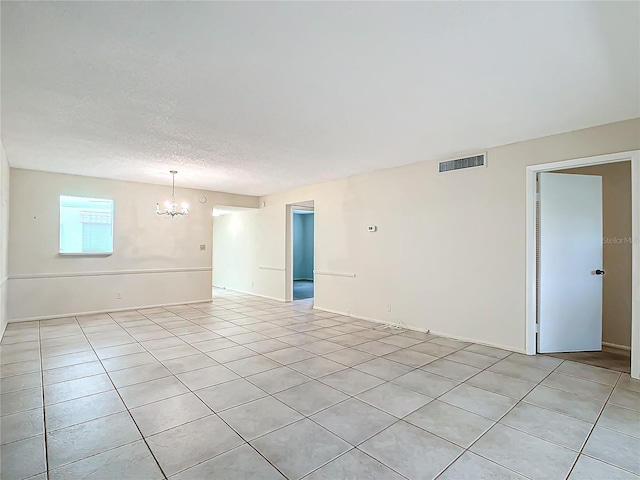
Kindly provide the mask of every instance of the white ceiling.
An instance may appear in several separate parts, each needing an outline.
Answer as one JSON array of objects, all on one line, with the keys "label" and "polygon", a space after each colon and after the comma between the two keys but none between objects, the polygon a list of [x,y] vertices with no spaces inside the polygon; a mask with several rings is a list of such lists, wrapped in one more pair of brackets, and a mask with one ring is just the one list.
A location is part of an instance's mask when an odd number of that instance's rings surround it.
[{"label": "white ceiling", "polygon": [[636,2],[259,2],[2,2],[2,55],[1,60],[2,138],[11,166],[170,185],[169,169],[178,169],[177,185],[255,195],[270,193],[378,169],[473,152],[498,145],[640,116],[640,3]]}]

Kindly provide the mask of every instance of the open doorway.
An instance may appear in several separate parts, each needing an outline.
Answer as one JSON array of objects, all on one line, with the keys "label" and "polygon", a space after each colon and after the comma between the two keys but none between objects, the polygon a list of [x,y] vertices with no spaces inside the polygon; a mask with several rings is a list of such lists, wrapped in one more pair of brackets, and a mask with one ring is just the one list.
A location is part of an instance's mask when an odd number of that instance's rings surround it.
[{"label": "open doorway", "polygon": [[545,353],[564,359],[630,373],[632,280],[631,275],[632,254],[631,181],[631,162],[627,161],[538,173],[537,250],[537,269],[538,353]]},{"label": "open doorway", "polygon": [[314,281],[315,247],[315,214],[313,201],[306,201],[288,205],[288,244],[287,281],[286,296],[287,300],[302,300],[313,299],[315,294]]},{"label": "open doorway", "polygon": [[[599,366],[627,371],[636,379],[640,374],[640,281],[640,247],[638,243],[640,200],[640,152],[633,151],[527,167],[527,331],[526,354],[542,353],[572,357],[571,360],[593,364],[602,361],[608,351],[614,353]],[[611,192],[614,169],[628,186],[626,200],[620,199],[621,191]],[[621,204],[624,201],[629,218]],[[548,214],[553,209],[561,214]],[[542,203],[538,212],[538,200]]]},{"label": "open doorway", "polygon": [[314,297],[314,278],[313,274],[314,264],[314,213],[313,209],[299,209],[295,208],[293,214],[293,300],[309,299]]}]

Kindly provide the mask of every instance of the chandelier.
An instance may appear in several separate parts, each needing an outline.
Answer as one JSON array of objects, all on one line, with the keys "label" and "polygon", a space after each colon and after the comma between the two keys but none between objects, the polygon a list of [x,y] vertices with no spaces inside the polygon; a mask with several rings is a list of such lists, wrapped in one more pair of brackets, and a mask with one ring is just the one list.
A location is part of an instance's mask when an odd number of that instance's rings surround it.
[{"label": "chandelier", "polygon": [[159,203],[156,204],[156,211],[157,215],[167,215],[173,218],[176,216],[186,216],[188,213],[188,205],[185,201],[181,205],[182,209],[178,210],[176,201],[175,200],[175,176],[178,172],[174,170],[169,171],[172,175],[172,194],[171,201],[165,201],[165,210],[160,210]]}]

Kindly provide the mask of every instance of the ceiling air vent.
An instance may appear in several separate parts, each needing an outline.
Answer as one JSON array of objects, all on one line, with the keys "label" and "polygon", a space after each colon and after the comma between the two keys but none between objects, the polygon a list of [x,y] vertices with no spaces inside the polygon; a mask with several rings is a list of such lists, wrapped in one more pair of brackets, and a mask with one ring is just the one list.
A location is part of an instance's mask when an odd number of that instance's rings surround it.
[{"label": "ceiling air vent", "polygon": [[439,165],[439,171],[440,173],[463,169],[469,168],[476,167],[486,166],[486,154],[482,153],[484,154],[480,154],[463,158],[440,162]]}]

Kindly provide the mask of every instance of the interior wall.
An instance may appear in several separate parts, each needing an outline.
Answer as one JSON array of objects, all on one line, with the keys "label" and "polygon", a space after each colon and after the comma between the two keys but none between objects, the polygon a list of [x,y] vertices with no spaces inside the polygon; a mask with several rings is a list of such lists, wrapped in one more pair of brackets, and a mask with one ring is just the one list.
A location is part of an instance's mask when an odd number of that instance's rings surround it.
[{"label": "interior wall", "polygon": [[[155,204],[170,198],[172,187],[11,168],[10,172],[12,185],[9,245],[8,316],[10,321],[167,304],[209,300],[211,296],[212,234],[212,205],[217,204],[257,207],[258,198],[176,187],[176,199],[180,202],[186,201],[190,206],[189,214],[183,218],[160,217],[155,214]],[[114,219],[114,254],[106,256],[59,256],[59,195],[71,195],[113,199],[115,204]],[[202,195],[208,199],[204,204],[199,201]]]},{"label": "interior wall", "polygon": [[8,242],[9,220],[10,171],[10,169],[4,148],[0,140],[0,240],[0,339],[3,335],[7,324],[7,314],[8,310],[7,306],[8,298]]},{"label": "interior wall", "polygon": [[284,301],[284,287],[285,277],[284,250],[278,261],[263,261],[270,259],[269,252],[273,251],[280,238],[276,235],[265,235],[265,232],[276,231],[279,219],[276,210],[252,210],[214,217],[214,227],[215,236],[213,265],[213,282],[214,286],[257,295]]},{"label": "interior wall", "polygon": [[293,280],[313,280],[314,256],[314,213],[305,214],[293,213]]},{"label": "interior wall", "polygon": [[213,224],[214,235],[213,266],[213,286],[251,292],[254,284],[258,268],[257,261],[257,251],[255,247],[259,242],[257,235],[257,210],[214,217]]},{"label": "interior wall", "polygon": [[596,175],[602,177],[603,199],[603,268],[606,273],[603,279],[603,318],[602,341],[613,345],[631,347],[632,295],[632,211],[631,162],[627,161],[558,171],[556,173],[569,173],[585,175]]},{"label": "interior wall", "polygon": [[[238,247],[224,252],[229,266],[246,260],[246,275],[238,275],[226,287],[284,300],[286,205],[312,197],[315,201],[316,242],[314,307],[386,322],[400,320],[410,327],[525,352],[526,166],[623,151],[640,149],[640,118],[488,149],[487,167],[439,174],[436,159],[398,168],[379,171],[263,197],[265,204],[258,212],[234,214],[224,218],[225,225],[236,221],[253,234]],[[216,224],[217,240],[229,234]],[[259,269],[265,265],[281,267],[283,271]],[[377,232],[367,232],[367,225],[377,225]],[[220,272],[219,279],[227,277],[230,272]]]}]

